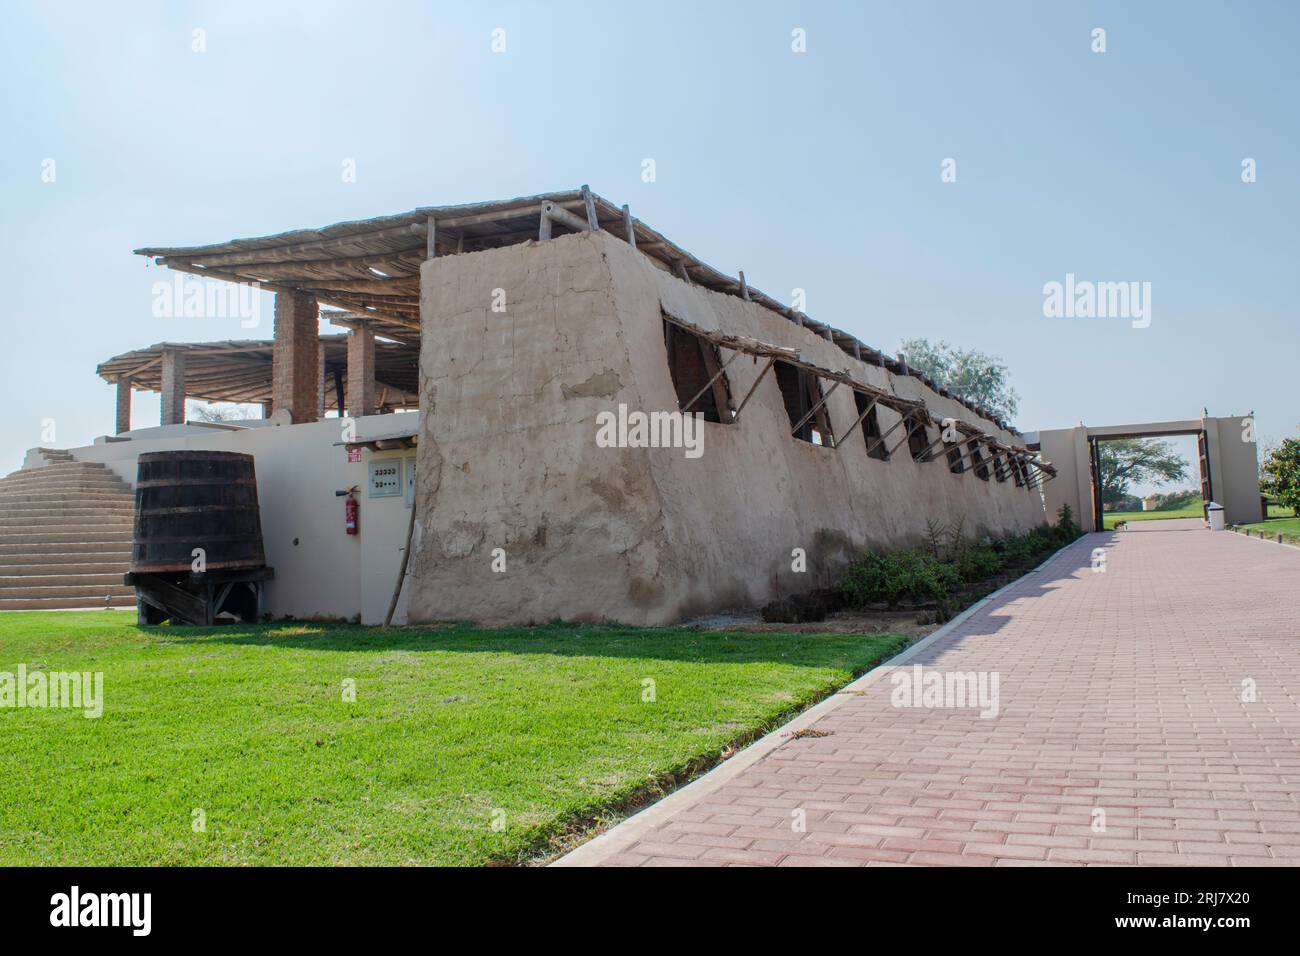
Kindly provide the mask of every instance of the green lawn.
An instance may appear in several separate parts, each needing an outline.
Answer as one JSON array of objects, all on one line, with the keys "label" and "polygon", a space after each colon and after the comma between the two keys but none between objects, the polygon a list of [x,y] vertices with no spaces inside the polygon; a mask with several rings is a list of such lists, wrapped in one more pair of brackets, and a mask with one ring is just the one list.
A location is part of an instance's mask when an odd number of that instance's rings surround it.
[{"label": "green lawn", "polygon": [[[475,864],[526,859],[559,834],[662,782],[714,760],[724,746],[768,727],[835,689],[905,643],[893,635],[789,635],[569,626],[491,630],[461,626],[389,629],[298,623],[212,628],[136,628],[133,612],[0,613],[0,670],[102,671],[104,712],[97,720],[70,709],[0,709],[0,864]],[[344,679],[355,680],[356,702],[343,701]],[[207,830],[194,833],[194,810],[203,811]]]},{"label": "green lawn", "polygon": [[1123,521],[1133,521],[1163,519],[1190,518],[1203,518],[1203,498],[1197,496],[1181,507],[1166,510],[1123,512],[1110,512],[1103,515],[1104,528],[1108,530],[1113,529],[1116,523]]},{"label": "green lawn", "polygon": [[1273,518],[1267,521],[1241,525],[1237,527],[1254,531],[1262,531],[1270,535],[1280,533],[1289,536],[1295,536],[1300,537],[1300,518],[1291,517],[1289,518]]}]

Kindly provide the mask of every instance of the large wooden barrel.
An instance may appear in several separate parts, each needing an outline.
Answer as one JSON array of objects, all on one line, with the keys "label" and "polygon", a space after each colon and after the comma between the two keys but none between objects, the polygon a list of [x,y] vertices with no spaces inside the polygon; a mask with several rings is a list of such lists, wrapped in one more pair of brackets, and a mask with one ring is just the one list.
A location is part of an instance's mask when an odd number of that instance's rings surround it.
[{"label": "large wooden barrel", "polygon": [[134,534],[131,568],[133,572],[187,572],[193,570],[195,549],[202,549],[206,570],[257,568],[265,565],[253,456],[237,453],[189,450],[146,453],[139,456],[135,497]]}]

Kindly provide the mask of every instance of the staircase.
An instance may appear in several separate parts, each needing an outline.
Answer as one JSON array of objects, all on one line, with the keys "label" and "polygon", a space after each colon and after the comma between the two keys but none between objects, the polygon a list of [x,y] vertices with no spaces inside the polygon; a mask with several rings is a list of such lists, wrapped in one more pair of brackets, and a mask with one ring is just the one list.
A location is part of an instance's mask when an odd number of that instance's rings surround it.
[{"label": "staircase", "polygon": [[130,562],[134,500],[133,491],[103,464],[77,461],[65,450],[37,449],[47,465],[15,472],[0,480],[0,610],[28,610],[135,606],[134,590],[121,582]]}]

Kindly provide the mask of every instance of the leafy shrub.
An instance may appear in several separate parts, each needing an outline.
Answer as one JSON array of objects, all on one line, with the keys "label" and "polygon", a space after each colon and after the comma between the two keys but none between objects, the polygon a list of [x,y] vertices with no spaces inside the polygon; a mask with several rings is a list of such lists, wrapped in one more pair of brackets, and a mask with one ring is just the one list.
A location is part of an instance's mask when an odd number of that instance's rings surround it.
[{"label": "leafy shrub", "polygon": [[1035,538],[1032,532],[1024,535],[1009,537],[1002,542],[1003,547],[1002,554],[1005,561],[1012,564],[1016,564],[1029,560],[1043,549],[1040,539]]},{"label": "leafy shrub", "polygon": [[996,575],[1002,568],[1002,559],[991,545],[977,545],[972,547],[964,548],[956,557],[953,563],[957,573],[963,581],[970,582],[978,581]]},{"label": "leafy shrub", "polygon": [[1300,438],[1287,438],[1269,454],[1261,467],[1260,489],[1266,495],[1274,497],[1282,505],[1295,509],[1296,513],[1300,515]]},{"label": "leafy shrub", "polygon": [[[852,563],[837,585],[838,593],[847,606],[858,607],[884,602],[892,609],[905,599],[913,601],[937,601],[942,608],[964,583],[973,583],[993,577],[1007,564],[1016,564],[1057,549],[1075,540],[1082,533],[1068,504],[1059,509],[1057,525],[1043,525],[1024,534],[991,542],[973,543],[963,537],[964,520],[948,528],[945,536],[940,526],[927,521],[926,549],[901,551],[890,554],[865,554]],[[772,614],[794,614],[793,609],[773,606]],[[801,618],[773,617],[778,621]]]},{"label": "leafy shrub", "polygon": [[887,555],[866,554],[852,564],[839,583],[840,592],[850,605],[860,606],[883,601],[893,608],[904,598],[918,600],[943,600],[960,585],[960,577],[953,564],[942,561],[929,553],[909,550]]},{"label": "leafy shrub", "polygon": [[1054,529],[1061,544],[1072,542],[1082,534],[1082,530],[1075,520],[1069,503],[1062,505],[1058,512],[1058,522]]}]

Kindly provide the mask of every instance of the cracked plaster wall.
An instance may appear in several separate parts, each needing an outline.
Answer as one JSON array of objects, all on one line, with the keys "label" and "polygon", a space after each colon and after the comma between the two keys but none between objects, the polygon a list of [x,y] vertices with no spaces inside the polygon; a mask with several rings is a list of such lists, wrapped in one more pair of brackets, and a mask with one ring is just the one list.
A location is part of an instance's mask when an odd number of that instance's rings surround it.
[{"label": "cracked plaster wall", "polygon": [[[599,232],[428,261],[422,269],[421,432],[417,489],[418,523],[410,601],[411,621],[462,619],[494,624],[566,620],[664,624],[707,611],[747,606],[828,582],[856,548],[891,548],[920,542],[929,519],[946,523],[964,519],[968,535],[999,534],[1029,529],[1045,520],[1040,497],[1013,484],[952,475],[942,461],[917,465],[903,447],[889,462],[868,458],[860,432],[843,438],[838,450],[793,440],[773,373],[766,375],[737,424],[704,424],[704,454],[688,460],[681,449],[617,449],[596,447],[596,414],[622,404],[647,411],[677,408],[663,343],[660,307],[700,327],[737,333],[802,350],[805,358],[910,398],[923,398],[937,413],[972,420],[973,413],[911,378],[897,378],[760,306],[684,283],[617,238]],[[727,368],[733,396],[738,403],[763,366],[742,355]],[[827,403],[836,433],[857,419],[851,391],[840,387]],[[807,551],[808,573],[791,572],[791,548]],[[506,573],[491,571],[495,548],[505,549]],[[505,312],[492,312],[495,290],[504,290]],[[882,431],[895,424],[895,412],[881,408]]]}]

